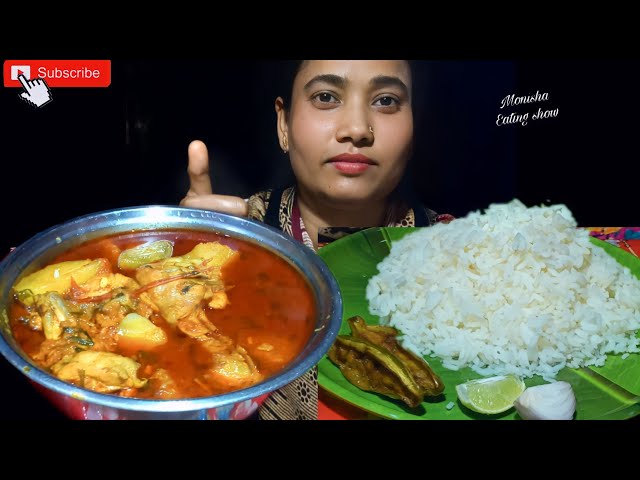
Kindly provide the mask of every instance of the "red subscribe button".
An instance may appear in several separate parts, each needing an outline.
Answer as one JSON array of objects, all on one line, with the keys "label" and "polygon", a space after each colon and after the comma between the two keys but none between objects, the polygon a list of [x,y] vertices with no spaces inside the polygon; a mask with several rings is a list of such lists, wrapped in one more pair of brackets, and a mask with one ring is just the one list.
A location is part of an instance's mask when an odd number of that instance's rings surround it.
[{"label": "red subscribe button", "polygon": [[4,87],[23,87],[18,78],[20,73],[30,80],[38,78],[44,79],[49,87],[108,87],[111,82],[111,60],[5,60],[3,68]]}]

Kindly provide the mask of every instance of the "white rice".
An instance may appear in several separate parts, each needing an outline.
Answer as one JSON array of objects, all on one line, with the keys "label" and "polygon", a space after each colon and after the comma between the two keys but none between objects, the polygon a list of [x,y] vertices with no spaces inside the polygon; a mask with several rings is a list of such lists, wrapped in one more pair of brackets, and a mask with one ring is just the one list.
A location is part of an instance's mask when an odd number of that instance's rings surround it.
[{"label": "white rice", "polygon": [[602,249],[590,243],[588,230],[578,228],[571,212],[565,205],[527,207],[516,199],[506,204],[493,204],[483,213],[479,211],[445,224],[438,224],[409,234],[393,244],[390,254],[378,265],[379,273],[370,279],[366,292],[370,312],[402,332],[401,343],[420,355],[441,357],[444,367],[455,370],[468,366],[482,375],[515,374],[522,377],[540,375],[551,381],[563,367],[602,366],[608,353],[639,352],[639,342],[634,333],[640,328],[640,282]]}]

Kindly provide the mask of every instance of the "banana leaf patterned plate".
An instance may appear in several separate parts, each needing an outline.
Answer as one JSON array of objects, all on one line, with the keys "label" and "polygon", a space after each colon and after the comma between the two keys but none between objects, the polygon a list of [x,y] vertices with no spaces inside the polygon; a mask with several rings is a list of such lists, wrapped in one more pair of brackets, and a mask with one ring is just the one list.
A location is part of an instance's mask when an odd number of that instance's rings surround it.
[{"label": "banana leaf patterned plate", "polygon": [[[475,413],[458,403],[455,389],[456,385],[481,376],[469,368],[453,371],[444,368],[436,357],[424,357],[446,385],[442,396],[426,400],[416,409],[409,408],[399,401],[378,394],[362,391],[347,381],[338,368],[326,356],[318,363],[319,385],[331,395],[378,417],[390,419],[520,419],[514,408],[501,414],[490,416]],[[379,319],[369,313],[365,292],[369,278],[378,273],[377,264],[389,254],[391,244],[416,228],[371,228],[350,235],[320,248],[319,253],[336,277],[341,290],[343,301],[343,321],[340,334],[350,334],[346,319],[358,314],[371,324],[379,324]],[[620,355],[610,355],[604,366],[579,369],[562,369],[556,378],[571,383],[577,400],[575,419],[627,419],[640,414],[640,354],[632,354],[623,360]],[[640,279],[640,260],[632,254],[604,241],[592,238],[594,244],[604,249],[620,263],[630,268],[633,274]],[[535,377],[524,380],[527,386],[546,383],[541,377]]]}]

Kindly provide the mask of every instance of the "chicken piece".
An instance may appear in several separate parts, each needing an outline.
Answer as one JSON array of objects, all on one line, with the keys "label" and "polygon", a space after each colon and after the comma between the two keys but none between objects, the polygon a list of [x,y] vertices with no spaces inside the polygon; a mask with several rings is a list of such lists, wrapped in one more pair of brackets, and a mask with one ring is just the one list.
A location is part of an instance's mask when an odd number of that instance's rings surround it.
[{"label": "chicken piece", "polygon": [[228,297],[225,291],[217,291],[212,294],[212,297],[208,304],[210,308],[217,309],[222,309],[226,307],[229,303]]},{"label": "chicken piece", "polygon": [[96,331],[95,327],[81,318],[79,319],[74,318],[73,321],[66,321],[60,324],[60,335],[56,338],[45,339],[40,345],[38,352],[34,354],[34,359],[47,368],[51,366],[65,358],[70,358],[78,352],[91,348],[102,349],[102,347],[95,344],[94,340]]},{"label": "chicken piece", "polygon": [[114,351],[118,345],[118,334],[119,326],[124,318],[131,313],[135,313],[145,316],[150,316],[154,310],[148,299],[135,296],[134,292],[139,286],[135,280],[119,274],[94,279],[81,286],[75,286],[68,295],[76,299],[68,301],[68,305],[73,312],[78,312],[79,326],[91,336],[96,344],[94,350],[105,351]]},{"label": "chicken piece", "polygon": [[180,319],[197,312],[203,300],[209,301],[212,308],[223,308],[228,302],[220,272],[222,266],[234,258],[237,252],[217,242],[200,243],[190,252],[182,256],[170,258],[139,267],[136,271],[136,279],[143,287],[148,287],[145,291],[149,296],[151,300],[158,308],[161,314],[170,324],[174,324]]},{"label": "chicken piece", "polygon": [[103,327],[93,335],[94,346],[92,350],[98,351],[113,352],[117,350],[120,345],[119,344],[118,325]]},{"label": "chicken piece", "polygon": [[260,330],[252,329],[242,329],[238,334],[238,343],[244,346],[252,359],[258,362],[261,367],[276,370],[282,368],[294,358],[296,354],[296,349],[292,348],[292,340],[288,339],[286,335],[272,332],[264,332]]},{"label": "chicken piece", "polygon": [[[95,342],[90,345],[96,351],[115,351],[118,345],[118,328],[124,317],[133,312],[143,312],[150,315],[152,310],[147,303],[133,295],[133,290],[126,288],[127,284],[130,288],[139,285],[133,280],[120,275],[112,275],[107,277],[97,278],[86,285],[82,287],[75,285],[67,296],[71,298],[65,302],[69,310],[77,321],[72,325],[82,332]],[[113,290],[107,290],[111,287],[117,287]],[[89,300],[85,295],[90,295]]]},{"label": "chicken piece", "polygon": [[176,384],[165,369],[157,369],[149,378],[150,385],[154,392],[154,398],[171,399],[181,398],[181,395]]},{"label": "chicken piece", "polygon": [[203,309],[201,309],[180,320],[179,319],[176,325],[182,332],[191,337],[201,340],[206,340],[210,336],[209,334],[217,332],[218,330],[208,319]]},{"label": "chicken piece", "polygon": [[220,333],[208,320],[204,311],[200,310],[199,314],[193,314],[178,321],[177,325],[180,330],[191,337],[199,340],[201,345],[210,355],[211,366],[204,375],[206,382],[215,388],[225,390],[243,388],[259,382],[264,378],[249,355],[242,347],[235,345],[232,339]]},{"label": "chicken piece", "polygon": [[[57,340],[62,336],[63,326],[75,326],[76,322],[67,307],[63,299],[56,292],[50,292],[33,296],[33,301],[36,312],[32,312],[31,315],[39,317],[41,322],[45,337],[50,340]],[[33,321],[37,324],[37,319]]]},{"label": "chicken piece", "polygon": [[218,389],[241,388],[261,381],[263,377],[246,351],[240,347],[235,346],[233,340],[221,334],[208,319],[203,308],[203,301],[208,301],[211,308],[224,308],[228,302],[220,272],[222,266],[236,257],[237,252],[217,242],[200,243],[190,252],[180,257],[174,257],[139,267],[136,271],[136,278],[163,316],[170,324],[175,325],[184,333],[200,342],[201,346],[209,353],[211,365],[204,376],[207,383]]},{"label": "chicken piece", "polygon": [[116,290],[121,289],[132,292],[141,287],[134,279],[124,275],[116,273],[107,275],[95,276],[83,283],[81,283],[74,287],[70,293],[71,299],[78,301],[94,301],[99,302],[108,299],[107,295]]},{"label": "chicken piece", "polygon": [[46,340],[40,345],[40,349],[33,356],[33,358],[38,364],[48,368],[66,358],[68,359],[72,357],[77,353],[79,348],[77,344],[70,342],[66,338],[61,338],[57,340]]},{"label": "chicken piece", "polygon": [[217,388],[232,389],[238,389],[247,387],[262,381],[264,377],[258,370],[253,361],[244,348],[237,346],[230,352],[218,352],[212,354],[213,365],[204,375],[208,383]]},{"label": "chicken piece", "polygon": [[125,316],[135,311],[138,302],[129,292],[123,290],[115,292],[111,299],[101,305],[95,316],[95,323],[103,328],[119,325]]},{"label": "chicken piece", "polygon": [[153,302],[147,292],[143,292],[136,296],[140,301],[135,304],[135,312],[143,316],[148,317],[153,313],[159,313],[159,309],[157,305]]},{"label": "chicken piece", "polygon": [[127,388],[140,388],[146,385],[147,380],[137,378],[137,372],[140,364],[129,358],[109,352],[100,352],[87,350],[66,358],[55,364],[51,368],[52,373],[60,379],[100,393],[110,393]]},{"label": "chicken piece", "polygon": [[[171,324],[175,324],[178,319],[183,318],[195,312],[201,308],[201,303],[207,294],[208,288],[205,284],[192,279],[177,279],[151,288],[147,293],[151,300],[158,308],[161,315]],[[139,269],[136,276],[143,285],[157,282],[175,275],[163,270],[161,266],[155,265],[147,265]]]}]

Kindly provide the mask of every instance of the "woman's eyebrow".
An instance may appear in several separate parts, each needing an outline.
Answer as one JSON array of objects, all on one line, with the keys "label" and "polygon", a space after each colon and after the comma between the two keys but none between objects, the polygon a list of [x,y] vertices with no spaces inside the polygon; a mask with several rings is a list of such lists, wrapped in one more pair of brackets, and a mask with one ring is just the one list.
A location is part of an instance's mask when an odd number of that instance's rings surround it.
[{"label": "woman's eyebrow", "polygon": [[[399,77],[383,75],[379,75],[370,79],[369,84],[373,89],[378,89],[388,87],[396,87],[401,89],[407,97],[409,91],[407,86]],[[332,85],[336,87],[344,89],[349,82],[348,82],[347,78],[333,74],[321,74],[314,77],[306,83],[303,87],[305,91],[308,91],[318,83],[324,83]]]},{"label": "woman's eyebrow", "polygon": [[374,89],[378,89],[388,87],[398,87],[403,91],[404,95],[408,96],[409,91],[407,85],[398,77],[393,76],[379,75],[371,79],[369,83]]},{"label": "woman's eyebrow", "polygon": [[332,74],[322,74],[314,77],[305,84],[304,89],[305,91],[310,89],[317,83],[327,83],[333,85],[338,88],[344,88],[347,82],[345,78],[338,75]]}]

